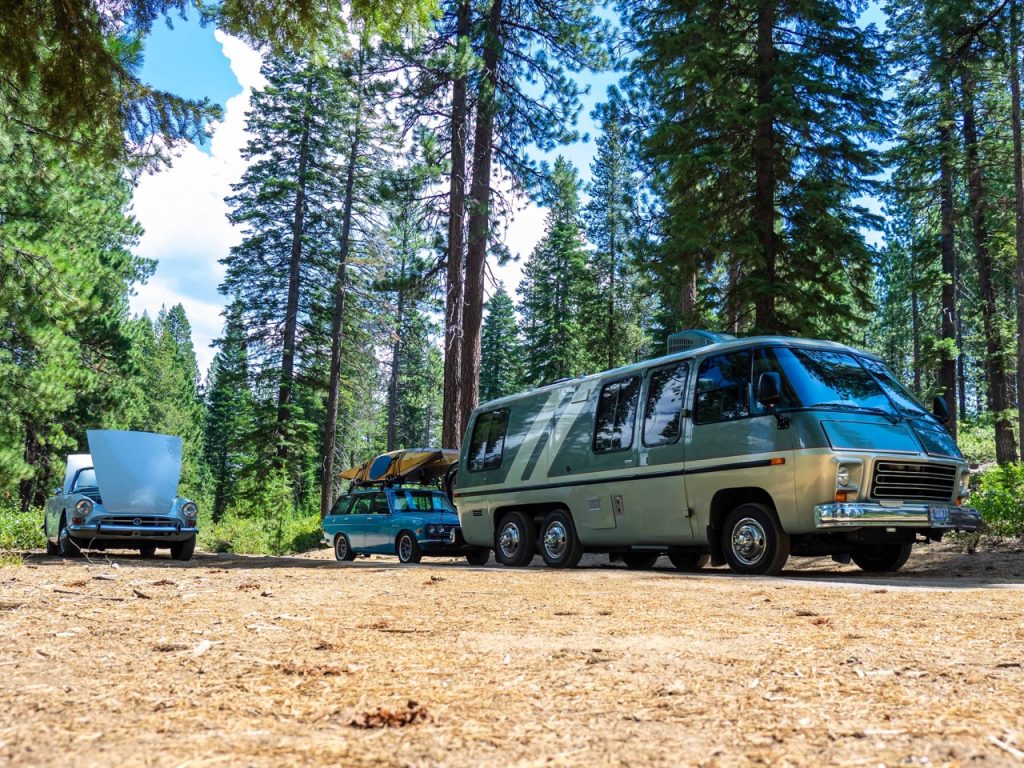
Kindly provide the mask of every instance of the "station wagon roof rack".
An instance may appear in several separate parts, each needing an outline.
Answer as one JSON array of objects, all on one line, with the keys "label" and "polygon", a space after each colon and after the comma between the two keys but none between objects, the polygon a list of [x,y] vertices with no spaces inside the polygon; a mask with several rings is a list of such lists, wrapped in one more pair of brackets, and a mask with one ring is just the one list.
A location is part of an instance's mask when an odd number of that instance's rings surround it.
[{"label": "station wagon roof rack", "polygon": [[731,334],[697,329],[686,329],[669,335],[667,341],[667,354],[682,352],[711,344],[734,340],[736,336]]}]

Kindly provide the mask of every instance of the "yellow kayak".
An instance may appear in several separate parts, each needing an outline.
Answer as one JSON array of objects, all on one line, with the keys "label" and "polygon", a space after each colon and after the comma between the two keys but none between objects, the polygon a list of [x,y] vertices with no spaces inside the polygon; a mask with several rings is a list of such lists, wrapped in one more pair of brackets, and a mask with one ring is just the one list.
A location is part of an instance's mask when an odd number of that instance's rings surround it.
[{"label": "yellow kayak", "polygon": [[427,485],[435,482],[444,475],[452,465],[458,461],[458,451],[454,449],[419,448],[415,449],[402,449],[379,455],[374,458],[340,472],[340,478],[352,481],[358,485],[371,484],[387,484],[406,483]]}]

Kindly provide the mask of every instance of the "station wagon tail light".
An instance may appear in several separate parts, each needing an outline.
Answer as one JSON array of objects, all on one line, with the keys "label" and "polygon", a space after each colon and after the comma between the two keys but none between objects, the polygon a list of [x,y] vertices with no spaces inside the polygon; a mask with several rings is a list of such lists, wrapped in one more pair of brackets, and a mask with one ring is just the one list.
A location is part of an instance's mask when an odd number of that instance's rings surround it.
[{"label": "station wagon tail light", "polygon": [[76,512],[79,516],[84,517],[88,515],[93,510],[93,502],[87,499],[83,499],[78,501],[75,507]]}]

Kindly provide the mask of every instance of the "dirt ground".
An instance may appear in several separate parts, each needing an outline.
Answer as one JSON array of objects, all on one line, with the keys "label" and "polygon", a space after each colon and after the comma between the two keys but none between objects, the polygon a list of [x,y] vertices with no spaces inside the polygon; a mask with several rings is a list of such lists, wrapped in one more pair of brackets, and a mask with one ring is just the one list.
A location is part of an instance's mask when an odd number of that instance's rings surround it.
[{"label": "dirt ground", "polygon": [[573,571],[470,566],[454,559],[401,567],[393,557],[335,563],[328,552],[284,558],[200,555],[188,564],[118,553],[65,562],[36,553],[23,566],[0,569],[0,765],[211,766],[339,765],[344,766],[595,766],[896,765],[1024,766],[1024,549],[1018,544],[984,545],[971,555],[945,544],[918,548],[900,575],[870,576],[830,561],[794,559],[780,578],[740,578],[719,569],[681,575],[663,559],[654,571],[632,572],[595,556]]}]

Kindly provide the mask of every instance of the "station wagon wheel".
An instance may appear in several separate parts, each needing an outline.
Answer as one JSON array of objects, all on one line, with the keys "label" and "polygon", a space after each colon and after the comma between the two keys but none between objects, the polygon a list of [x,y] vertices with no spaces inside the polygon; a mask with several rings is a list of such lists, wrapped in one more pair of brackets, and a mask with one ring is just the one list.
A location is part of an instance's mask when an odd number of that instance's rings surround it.
[{"label": "station wagon wheel", "polygon": [[412,533],[408,531],[403,531],[399,536],[396,543],[396,552],[401,563],[406,564],[415,564],[420,562],[422,555],[419,545]]},{"label": "station wagon wheel", "polygon": [[570,516],[562,510],[554,510],[544,519],[541,536],[541,555],[547,565],[554,568],[574,568],[579,562],[583,553],[583,548],[580,543]]},{"label": "station wagon wheel", "polygon": [[866,572],[885,572],[898,571],[907,561],[912,551],[912,542],[890,542],[866,546],[861,549],[851,552],[851,558],[857,566]]},{"label": "station wagon wheel", "polygon": [[653,568],[660,556],[660,553],[636,552],[623,552],[621,558],[627,569],[636,570],[647,570]]},{"label": "station wagon wheel", "polygon": [[706,566],[711,556],[707,553],[678,551],[669,550],[668,555],[670,561],[677,570],[690,572],[699,570]]},{"label": "station wagon wheel", "polygon": [[351,561],[355,559],[355,553],[352,549],[349,541],[347,537],[344,533],[338,532],[334,538],[334,553],[337,561]]},{"label": "station wagon wheel", "polygon": [[520,511],[512,511],[502,517],[495,537],[495,556],[498,562],[507,566],[519,567],[528,565],[532,560],[535,553],[536,531],[532,518]]},{"label": "station wagon wheel", "polygon": [[731,570],[737,573],[759,575],[777,575],[781,570],[789,556],[790,536],[782,530],[773,513],[762,504],[743,504],[727,516],[722,533],[722,543],[725,556]]},{"label": "station wagon wheel", "polygon": [[81,553],[80,547],[76,544],[71,536],[67,526],[66,517],[62,515],[59,525],[57,547],[57,555],[64,558],[71,558],[78,557]]}]

